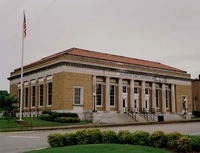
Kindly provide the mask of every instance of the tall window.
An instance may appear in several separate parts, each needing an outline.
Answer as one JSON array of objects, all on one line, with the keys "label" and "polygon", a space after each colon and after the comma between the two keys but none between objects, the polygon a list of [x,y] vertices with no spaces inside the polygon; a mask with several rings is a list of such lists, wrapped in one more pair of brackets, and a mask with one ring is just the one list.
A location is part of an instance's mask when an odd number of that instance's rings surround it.
[{"label": "tall window", "polygon": [[25,87],[24,91],[25,89],[24,100],[24,107],[27,108],[28,106],[28,87]]},{"label": "tall window", "polygon": [[156,89],[156,106],[158,109],[159,105],[159,91],[160,90]]},{"label": "tall window", "polygon": [[145,94],[148,95],[149,95],[149,89],[147,88],[145,88]]},{"label": "tall window", "polygon": [[43,93],[44,89],[44,85],[42,84],[40,84],[39,87],[39,106],[43,106],[44,94]]},{"label": "tall window", "polygon": [[35,86],[32,86],[31,89],[31,101],[32,107],[35,107]]},{"label": "tall window", "polygon": [[75,87],[74,90],[74,104],[77,105],[81,105],[83,103],[82,100],[82,87]]},{"label": "tall window", "polygon": [[166,97],[166,108],[170,107],[169,106],[169,91],[167,90],[165,91],[166,95],[165,93]]},{"label": "tall window", "polygon": [[114,106],[115,104],[115,87],[116,86],[112,85],[110,87],[110,106]]},{"label": "tall window", "polygon": [[52,105],[52,82],[48,82],[50,83],[47,83],[47,105],[50,105],[48,106]]},{"label": "tall window", "polygon": [[134,93],[137,94],[139,93],[138,89],[140,89],[136,87],[135,89],[134,87]]},{"label": "tall window", "polygon": [[182,107],[183,109],[187,109],[187,96],[182,96]]},{"label": "tall window", "polygon": [[123,93],[127,93],[127,87],[125,86],[123,86]]},{"label": "tall window", "polygon": [[96,84],[96,105],[97,105],[101,106],[102,104],[102,84]]}]

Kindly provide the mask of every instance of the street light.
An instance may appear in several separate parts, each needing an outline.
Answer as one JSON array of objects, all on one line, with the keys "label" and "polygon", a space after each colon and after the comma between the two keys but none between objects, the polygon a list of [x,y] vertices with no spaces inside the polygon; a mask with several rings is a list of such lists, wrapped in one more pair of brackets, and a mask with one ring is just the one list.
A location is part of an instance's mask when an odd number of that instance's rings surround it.
[{"label": "street light", "polygon": [[93,103],[94,107],[93,112],[96,112],[96,93],[93,93]]}]

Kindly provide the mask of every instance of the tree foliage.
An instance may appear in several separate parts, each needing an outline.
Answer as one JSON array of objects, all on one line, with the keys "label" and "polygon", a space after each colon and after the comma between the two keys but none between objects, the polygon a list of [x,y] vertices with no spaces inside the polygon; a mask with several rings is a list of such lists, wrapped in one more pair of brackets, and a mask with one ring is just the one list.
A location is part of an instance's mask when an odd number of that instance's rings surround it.
[{"label": "tree foliage", "polygon": [[18,98],[14,97],[16,96],[11,96],[7,91],[1,90],[0,91],[0,112],[3,112],[5,117],[7,117],[12,116],[15,111],[18,107],[18,106],[14,104],[17,104],[18,102]]}]

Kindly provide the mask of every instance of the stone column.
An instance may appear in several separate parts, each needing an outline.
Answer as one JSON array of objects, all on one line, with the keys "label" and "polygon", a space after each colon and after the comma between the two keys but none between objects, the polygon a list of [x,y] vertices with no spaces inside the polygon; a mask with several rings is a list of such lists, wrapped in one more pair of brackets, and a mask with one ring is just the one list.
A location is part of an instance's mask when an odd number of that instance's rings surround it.
[{"label": "stone column", "polygon": [[106,111],[110,111],[110,78],[108,77],[106,77]]},{"label": "stone column", "polygon": [[172,110],[171,109],[172,113],[176,113],[175,100],[175,86],[173,85],[171,85],[171,102],[172,108],[171,106]]},{"label": "stone column", "polygon": [[134,80],[130,80],[130,110],[134,110]]},{"label": "stone column", "polygon": [[118,83],[118,111],[121,113],[123,113],[123,106],[122,93],[122,78],[119,78]]},{"label": "stone column", "polygon": [[166,113],[166,97],[165,88],[165,84],[162,84],[162,112],[165,113]]},{"label": "stone column", "polygon": [[152,108],[156,109],[156,88],[155,90],[156,85],[153,81],[152,86]]},{"label": "stone column", "polygon": [[142,105],[141,103],[142,109],[145,108],[145,81],[142,81],[142,86],[141,84],[142,88],[142,94],[141,92],[142,100]]}]

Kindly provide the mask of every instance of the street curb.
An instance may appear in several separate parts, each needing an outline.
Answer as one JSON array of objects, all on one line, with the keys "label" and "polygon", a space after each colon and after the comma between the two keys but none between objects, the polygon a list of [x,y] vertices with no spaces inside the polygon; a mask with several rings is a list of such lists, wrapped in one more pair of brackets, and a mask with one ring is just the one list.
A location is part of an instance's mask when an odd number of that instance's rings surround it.
[{"label": "street curb", "polygon": [[109,127],[114,127],[127,126],[131,126],[136,125],[134,126],[145,125],[164,124],[170,124],[174,123],[175,124],[182,123],[199,122],[200,122],[200,119],[193,119],[191,120],[186,120],[170,121],[154,122],[144,122],[128,123],[120,123],[104,124],[97,124],[93,123],[93,124],[80,125],[64,126],[57,126],[53,127],[55,126],[47,127],[33,127],[32,131],[33,130],[35,131],[46,130],[50,130],[67,129],[73,129],[88,128],[92,128]]}]

